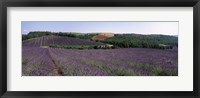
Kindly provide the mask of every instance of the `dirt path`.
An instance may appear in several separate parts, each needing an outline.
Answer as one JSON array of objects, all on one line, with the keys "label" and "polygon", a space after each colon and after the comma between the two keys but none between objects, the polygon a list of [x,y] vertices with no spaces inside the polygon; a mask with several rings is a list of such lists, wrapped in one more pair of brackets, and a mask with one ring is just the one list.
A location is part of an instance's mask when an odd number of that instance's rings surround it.
[{"label": "dirt path", "polygon": [[52,58],[52,60],[54,63],[56,67],[56,68],[53,69],[53,73],[57,76],[63,76],[63,72],[61,70],[58,65],[57,66],[55,62]]},{"label": "dirt path", "polygon": [[50,49],[48,49],[48,51],[50,58],[51,59],[55,66],[55,68],[53,70],[54,75],[57,76],[63,76],[63,73],[60,68],[59,65],[57,65],[55,61],[52,57],[50,51]]}]

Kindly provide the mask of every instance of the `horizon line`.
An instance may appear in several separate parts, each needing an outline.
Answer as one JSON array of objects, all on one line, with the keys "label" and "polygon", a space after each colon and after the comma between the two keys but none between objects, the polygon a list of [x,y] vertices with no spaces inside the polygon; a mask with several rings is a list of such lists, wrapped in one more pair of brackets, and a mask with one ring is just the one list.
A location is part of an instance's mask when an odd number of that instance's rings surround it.
[{"label": "horizon line", "polygon": [[[119,33],[111,32],[60,32],[46,31],[30,31],[29,33],[25,34],[22,33],[22,35],[26,35],[30,33],[31,32],[44,32],[57,33],[77,33],[84,34],[97,33],[107,33],[120,34],[132,34],[145,35],[167,35],[165,34],[148,34],[136,33],[130,32],[132,33],[125,33],[121,32],[123,33],[117,32]],[[173,36],[179,36],[177,35],[170,35]]]}]

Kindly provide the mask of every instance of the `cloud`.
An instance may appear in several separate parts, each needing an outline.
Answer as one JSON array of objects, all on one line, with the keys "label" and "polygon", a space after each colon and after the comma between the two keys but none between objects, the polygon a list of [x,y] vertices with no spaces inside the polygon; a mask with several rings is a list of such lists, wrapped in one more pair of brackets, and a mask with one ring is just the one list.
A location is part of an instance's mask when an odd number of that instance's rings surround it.
[{"label": "cloud", "polygon": [[29,32],[29,30],[23,30],[23,32]]}]

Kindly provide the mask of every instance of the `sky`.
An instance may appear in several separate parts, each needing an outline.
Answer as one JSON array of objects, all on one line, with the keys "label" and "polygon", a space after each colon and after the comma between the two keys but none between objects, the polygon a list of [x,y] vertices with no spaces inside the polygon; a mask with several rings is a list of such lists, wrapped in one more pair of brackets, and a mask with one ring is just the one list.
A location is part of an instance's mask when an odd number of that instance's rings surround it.
[{"label": "sky", "polygon": [[45,21],[41,22],[35,21],[22,21],[22,34],[27,34],[32,31],[42,31],[61,32],[70,32],[89,33],[107,32],[111,32],[117,34],[124,34],[128,33],[143,34],[147,34],[145,35],[152,34],[173,35],[178,35],[178,22],[83,22],[85,21],[79,22],[52,22],[54,21],[49,22]]}]

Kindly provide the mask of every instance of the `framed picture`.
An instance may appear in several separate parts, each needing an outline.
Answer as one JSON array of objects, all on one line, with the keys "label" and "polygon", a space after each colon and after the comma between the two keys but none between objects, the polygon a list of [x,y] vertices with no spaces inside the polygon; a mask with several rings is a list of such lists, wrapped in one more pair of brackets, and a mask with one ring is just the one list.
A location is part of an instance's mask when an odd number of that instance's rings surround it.
[{"label": "framed picture", "polygon": [[1,22],[0,30],[2,31],[0,44],[1,50],[0,71],[1,81],[0,85],[1,91],[1,97],[11,98],[54,97],[56,98],[71,97],[79,98],[84,97],[109,97],[158,98],[162,97],[167,98],[190,98],[199,97],[199,64],[198,60],[199,56],[199,22],[199,17],[200,5],[199,0],[170,0],[166,1],[150,0],[103,0],[99,1],[85,0],[37,0],[33,1],[29,0],[7,0],[0,3]]}]

